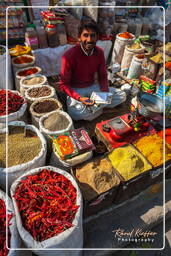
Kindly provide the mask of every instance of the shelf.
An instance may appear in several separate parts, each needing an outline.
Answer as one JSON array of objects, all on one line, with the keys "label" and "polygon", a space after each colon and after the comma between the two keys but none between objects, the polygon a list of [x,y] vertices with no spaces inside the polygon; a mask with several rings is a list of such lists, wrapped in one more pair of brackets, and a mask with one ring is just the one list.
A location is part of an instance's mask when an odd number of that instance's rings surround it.
[{"label": "shelf", "polygon": [[[17,44],[24,44],[25,39],[23,38],[12,38],[8,40],[8,46],[10,47]],[[6,45],[6,40],[0,40],[0,44],[5,45]]]}]

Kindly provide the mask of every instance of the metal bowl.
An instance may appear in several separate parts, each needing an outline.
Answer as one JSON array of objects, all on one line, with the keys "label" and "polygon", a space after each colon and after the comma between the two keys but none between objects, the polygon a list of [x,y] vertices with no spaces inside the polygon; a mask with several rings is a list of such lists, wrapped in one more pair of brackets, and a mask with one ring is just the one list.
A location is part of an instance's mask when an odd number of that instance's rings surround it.
[{"label": "metal bowl", "polygon": [[140,114],[146,117],[151,117],[157,114],[158,113],[162,113],[164,108],[164,104],[162,99],[159,97],[153,94],[145,93],[139,93],[138,98],[138,105],[139,105],[138,109],[139,113]]}]

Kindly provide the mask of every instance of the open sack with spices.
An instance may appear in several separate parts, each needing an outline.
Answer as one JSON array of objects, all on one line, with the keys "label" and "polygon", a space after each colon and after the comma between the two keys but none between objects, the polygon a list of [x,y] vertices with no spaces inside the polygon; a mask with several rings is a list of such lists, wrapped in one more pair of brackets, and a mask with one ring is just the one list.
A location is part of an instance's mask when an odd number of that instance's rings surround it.
[{"label": "open sack with spices", "polygon": [[[8,196],[8,200],[6,202],[6,194],[2,191],[0,189],[0,255],[3,256],[19,256],[19,252],[18,252],[14,250],[9,250],[8,248],[14,248],[20,248],[20,244],[21,240],[20,240],[16,225],[16,223],[14,211],[11,199]],[[6,247],[6,226],[8,226],[8,247]],[[6,206],[7,208],[7,218],[6,215]]]},{"label": "open sack with spices", "polygon": [[95,148],[87,132],[84,128],[81,128],[77,129],[71,130],[59,135],[50,136],[53,142],[53,150],[51,158],[51,164],[55,165],[56,166],[61,166],[70,168],[71,167],[81,163],[91,158],[93,154],[92,155],[92,150],[96,149]]},{"label": "open sack with spices", "polygon": [[[70,174],[60,169],[49,166],[45,166],[43,167],[34,169],[29,171],[17,179],[11,186],[11,195],[13,200],[17,223],[19,233],[26,247],[37,249],[42,248],[81,248],[83,243],[82,218],[82,199],[80,191],[76,182]],[[34,252],[38,255],[68,255],[65,251],[43,251],[39,250]],[[73,250],[70,255],[75,255]]]},{"label": "open sack with spices", "polygon": [[[40,132],[36,127],[31,125],[27,125],[23,122],[9,122],[8,130],[0,129],[0,139],[1,143],[0,144],[0,186],[5,189],[6,175],[8,175],[8,186],[10,187],[13,181],[21,175],[26,171],[32,168],[36,168],[45,164],[46,155],[47,151],[46,146],[46,142],[43,136]],[[7,142],[8,151],[7,164],[6,161],[6,131],[8,134],[8,144]]]},{"label": "open sack with spices", "polygon": [[4,127],[6,122],[6,118],[8,118],[8,122],[18,120],[22,118],[25,113],[27,107],[27,103],[25,99],[16,91],[1,89],[0,90],[0,128],[2,128]]}]

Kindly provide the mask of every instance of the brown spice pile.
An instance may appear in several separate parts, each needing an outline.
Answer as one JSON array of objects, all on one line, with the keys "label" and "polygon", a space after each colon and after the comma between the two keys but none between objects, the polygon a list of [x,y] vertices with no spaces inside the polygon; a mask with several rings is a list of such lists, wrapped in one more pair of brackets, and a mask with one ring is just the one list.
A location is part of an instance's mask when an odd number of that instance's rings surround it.
[{"label": "brown spice pile", "polygon": [[48,96],[51,94],[51,89],[46,86],[42,86],[44,87],[35,88],[31,89],[28,94],[30,97],[37,98],[41,97]]},{"label": "brown spice pile", "polygon": [[45,100],[47,101],[38,102],[34,107],[34,111],[38,113],[47,113],[55,110],[58,109],[59,106],[58,106],[57,102],[56,102],[49,100]]},{"label": "brown spice pile", "polygon": [[96,159],[86,164],[81,167],[76,169],[76,177],[82,190],[82,192],[84,196],[87,200],[90,200],[94,198],[98,195],[110,189],[115,186],[117,186],[120,184],[120,180],[115,171],[112,165],[108,159],[104,158],[102,159]]},{"label": "brown spice pile", "polygon": [[59,131],[67,128],[69,124],[69,120],[63,115],[58,113],[53,113],[50,115],[45,119],[43,124],[46,129],[53,131]]}]

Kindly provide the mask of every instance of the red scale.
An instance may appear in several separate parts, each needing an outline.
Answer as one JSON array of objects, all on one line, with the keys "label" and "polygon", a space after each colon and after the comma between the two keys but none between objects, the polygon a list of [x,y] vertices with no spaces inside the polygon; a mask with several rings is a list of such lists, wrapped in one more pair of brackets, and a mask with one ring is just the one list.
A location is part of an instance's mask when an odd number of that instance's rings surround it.
[{"label": "red scale", "polygon": [[[140,116],[135,118],[133,114],[129,113],[131,114],[127,114],[120,116],[114,118],[109,120],[100,122],[101,123],[96,124],[96,134],[100,140],[104,143],[109,150],[119,147],[132,142],[146,135],[155,133],[155,131],[151,124],[146,121],[143,116]],[[139,129],[136,132],[135,129]]]}]

